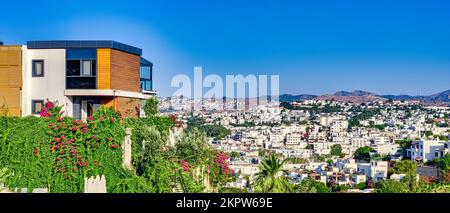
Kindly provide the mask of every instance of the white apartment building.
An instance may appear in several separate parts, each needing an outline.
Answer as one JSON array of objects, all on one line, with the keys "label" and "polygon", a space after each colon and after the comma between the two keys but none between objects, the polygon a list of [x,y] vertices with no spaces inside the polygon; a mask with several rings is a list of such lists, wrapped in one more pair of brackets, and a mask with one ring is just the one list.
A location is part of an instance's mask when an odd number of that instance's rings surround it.
[{"label": "white apartment building", "polygon": [[392,144],[388,143],[386,144],[380,144],[376,145],[373,147],[378,154],[383,155],[394,155],[400,151],[400,146],[397,144]]},{"label": "white apartment building", "polygon": [[367,176],[363,175],[354,174],[352,177],[352,182],[356,185],[360,183],[365,183],[367,178],[365,177]]},{"label": "white apartment building", "polygon": [[255,164],[236,164],[234,165],[230,165],[230,168],[237,172],[241,175],[246,176],[250,176],[251,180],[259,171],[259,166]]},{"label": "white apartment building", "polygon": [[331,153],[331,148],[334,144],[335,143],[327,142],[318,142],[313,144],[314,148],[314,153],[321,155],[327,155]]},{"label": "white apartment building", "polygon": [[269,141],[273,143],[278,143],[283,141],[284,140],[284,136],[280,134],[270,134],[269,137]]},{"label": "white apartment building", "polygon": [[378,145],[378,144],[382,145],[380,144],[386,144],[390,142],[390,141],[389,137],[382,136],[378,136],[373,138],[374,142],[374,144]]},{"label": "white apartment building", "polygon": [[285,141],[287,146],[292,145],[299,145],[302,141],[302,139],[301,134],[297,133],[291,133],[286,135],[286,139]]},{"label": "white apartment building", "polygon": [[348,121],[346,120],[338,120],[334,121],[330,129],[332,133],[346,132],[348,128]]},{"label": "white apartment building", "polygon": [[377,182],[387,178],[388,166],[388,162],[386,161],[372,161],[369,163],[359,163],[357,164],[357,168],[358,172],[362,173],[373,180]]},{"label": "white apartment building", "polygon": [[426,162],[443,156],[447,153],[448,153],[449,142],[438,141],[426,140],[422,140],[418,141],[414,141],[411,145],[410,149],[408,151],[408,156],[411,156],[411,159],[414,160]]},{"label": "white apartment building", "polygon": [[357,171],[357,164],[354,159],[350,158],[351,159],[339,160],[335,163],[335,164],[338,169],[347,173],[354,173],[352,172]]}]

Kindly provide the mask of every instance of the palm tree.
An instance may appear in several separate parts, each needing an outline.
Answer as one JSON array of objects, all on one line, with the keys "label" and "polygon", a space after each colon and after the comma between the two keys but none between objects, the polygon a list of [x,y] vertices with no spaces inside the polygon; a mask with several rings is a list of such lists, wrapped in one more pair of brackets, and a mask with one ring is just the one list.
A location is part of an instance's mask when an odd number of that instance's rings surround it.
[{"label": "palm tree", "polygon": [[287,193],[292,192],[293,187],[291,183],[290,184],[288,178],[286,175],[286,171],[282,170],[282,168],[285,162],[280,160],[273,154],[261,162],[260,171],[257,175],[255,183],[255,191],[262,193]]}]

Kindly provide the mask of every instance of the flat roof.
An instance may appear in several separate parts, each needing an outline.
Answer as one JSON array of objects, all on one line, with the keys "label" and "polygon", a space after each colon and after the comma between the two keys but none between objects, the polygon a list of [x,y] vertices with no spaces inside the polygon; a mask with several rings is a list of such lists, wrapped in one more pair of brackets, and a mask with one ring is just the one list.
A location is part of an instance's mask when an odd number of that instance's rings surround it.
[{"label": "flat roof", "polygon": [[118,50],[137,55],[142,56],[142,49],[132,46],[118,42],[110,40],[49,40],[47,41],[28,41],[27,44],[28,49],[56,49],[79,48],[109,48]]},{"label": "flat roof", "polygon": [[152,63],[144,58],[142,57],[141,56],[140,61],[141,65],[149,66],[153,66],[153,63]]}]

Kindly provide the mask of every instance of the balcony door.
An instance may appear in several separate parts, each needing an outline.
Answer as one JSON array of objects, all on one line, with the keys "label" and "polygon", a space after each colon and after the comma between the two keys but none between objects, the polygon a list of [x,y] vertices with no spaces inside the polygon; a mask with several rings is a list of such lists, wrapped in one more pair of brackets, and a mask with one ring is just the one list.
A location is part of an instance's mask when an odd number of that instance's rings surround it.
[{"label": "balcony door", "polygon": [[94,101],[92,100],[82,100],[81,105],[81,118],[82,120],[86,120],[88,116],[92,116],[94,111]]}]

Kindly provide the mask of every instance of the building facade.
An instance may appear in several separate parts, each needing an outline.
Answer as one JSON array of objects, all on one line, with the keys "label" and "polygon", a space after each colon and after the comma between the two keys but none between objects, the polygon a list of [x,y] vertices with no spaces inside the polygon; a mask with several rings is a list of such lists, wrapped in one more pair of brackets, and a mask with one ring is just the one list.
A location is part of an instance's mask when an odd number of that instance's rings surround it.
[{"label": "building facade", "polygon": [[420,140],[418,141],[413,141],[410,148],[407,152],[408,152],[407,155],[411,157],[412,160],[421,161],[425,162],[433,160],[437,158],[443,157],[445,154],[449,153],[449,146],[450,142],[438,141],[424,140]]},{"label": "building facade", "polygon": [[80,119],[84,119],[91,114],[100,106],[111,107],[125,117],[137,117],[141,115],[140,110],[144,100],[157,95],[152,86],[152,73],[153,64],[140,56],[143,54],[141,49],[114,41],[72,41],[30,41],[25,45],[0,45],[0,70],[3,75],[0,79],[0,104],[10,116],[18,116],[37,115],[46,100],[54,101],[63,107],[65,115]]}]

